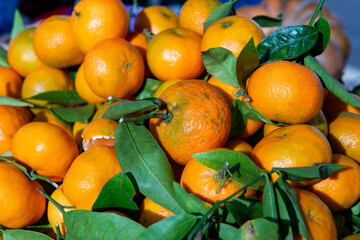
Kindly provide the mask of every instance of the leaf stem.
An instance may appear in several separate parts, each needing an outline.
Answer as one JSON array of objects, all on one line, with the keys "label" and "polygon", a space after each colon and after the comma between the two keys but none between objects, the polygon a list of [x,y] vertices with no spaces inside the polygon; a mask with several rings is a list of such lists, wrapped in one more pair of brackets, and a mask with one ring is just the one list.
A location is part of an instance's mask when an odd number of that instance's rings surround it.
[{"label": "leaf stem", "polygon": [[30,172],[30,179],[33,180],[41,180],[47,182],[56,188],[59,188],[58,184],[46,177],[35,174],[35,169],[32,168]]},{"label": "leaf stem", "polygon": [[[39,188],[36,189],[47,199],[56,206],[63,215],[65,214],[65,209],[64,211],[65,206],[63,206],[57,202],[53,199],[41,189]],[[74,208],[72,207],[65,207],[68,208]]]},{"label": "leaf stem", "polygon": [[56,221],[55,225],[56,233],[56,240],[60,240],[63,239],[63,235],[61,233],[60,228],[58,223]]},{"label": "leaf stem", "polygon": [[324,4],[325,0],[321,0],[314,13],[308,25],[310,26],[314,26],[314,23],[316,18],[318,14],[322,8],[323,4]]}]

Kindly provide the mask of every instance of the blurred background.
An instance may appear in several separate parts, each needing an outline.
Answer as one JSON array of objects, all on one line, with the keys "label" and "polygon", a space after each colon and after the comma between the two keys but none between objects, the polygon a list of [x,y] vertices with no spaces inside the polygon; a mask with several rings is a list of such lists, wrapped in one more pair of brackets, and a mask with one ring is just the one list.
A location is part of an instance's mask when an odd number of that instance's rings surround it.
[{"label": "blurred background", "polygon": [[[35,25],[40,21],[53,14],[66,14],[70,15],[74,4],[77,0],[10,0],[0,0],[0,42],[2,46],[6,48],[12,26],[13,17],[15,9],[19,9],[26,25]],[[360,84],[360,56],[360,30],[358,16],[358,12],[360,9],[360,0],[325,0],[325,6],[327,7],[341,19],[344,25],[344,30],[349,38],[351,46],[350,55],[344,72],[343,79],[346,85],[350,90],[355,86]],[[185,0],[138,0],[140,8],[151,5],[166,5],[179,14],[181,7]],[[235,7],[248,4],[256,4],[260,2],[260,0],[239,0]],[[132,0],[123,0],[129,9],[133,2]],[[226,0],[222,0],[223,2],[227,2]]]}]

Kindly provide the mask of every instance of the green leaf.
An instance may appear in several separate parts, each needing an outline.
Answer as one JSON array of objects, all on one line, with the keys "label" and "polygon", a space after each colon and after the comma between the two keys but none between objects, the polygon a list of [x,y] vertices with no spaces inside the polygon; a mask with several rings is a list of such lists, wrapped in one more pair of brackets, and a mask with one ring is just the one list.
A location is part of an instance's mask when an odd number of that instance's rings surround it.
[{"label": "green leaf", "polygon": [[121,167],[124,172],[130,172],[135,179],[141,193],[156,203],[162,206],[175,214],[180,214],[185,213],[185,211],[178,202],[176,198],[175,191],[173,187],[174,178],[172,170],[165,154],[151,134],[142,124],[122,122],[118,124],[115,135],[115,148],[117,157]]},{"label": "green leaf", "polygon": [[358,100],[343,87],[341,86],[339,82],[332,77],[329,73],[325,71],[322,67],[312,56],[309,55],[304,58],[304,65],[310,68],[316,73],[317,73],[328,90],[332,93],[342,101],[356,107],[360,107],[360,101]]},{"label": "green leaf", "polygon": [[154,103],[154,101],[146,100],[137,100],[139,101],[134,101],[120,102],[113,105],[108,108],[104,114],[102,118],[108,118],[116,121],[120,119],[122,117],[130,115],[137,113],[143,112],[155,109],[159,109],[159,104]]},{"label": "green leaf", "polygon": [[9,97],[3,96],[0,95],[0,105],[16,106],[21,107],[33,107],[33,105],[24,101],[21,101],[21,100]]},{"label": "green leaf", "polygon": [[267,174],[266,177],[266,184],[263,193],[263,217],[275,223],[278,223],[279,218],[278,214],[277,203],[275,192],[274,185],[271,178]]},{"label": "green leaf", "polygon": [[153,97],[153,95],[159,86],[163,83],[165,82],[154,79],[147,78],[141,89],[140,89],[136,95],[136,100],[140,100],[145,99],[151,97]]},{"label": "green leaf", "polygon": [[282,126],[286,126],[288,124],[280,123],[275,123],[270,120],[257,110],[251,106],[242,102],[241,100],[237,99],[233,100],[236,101],[240,111],[246,116],[246,118],[256,121],[261,121],[269,124]]},{"label": "green leaf", "polygon": [[[216,171],[220,170],[226,162],[229,164],[229,169],[232,174],[231,180],[239,183],[243,185],[248,184],[259,178],[262,173],[265,173],[265,171],[259,168],[249,157],[242,153],[229,150],[224,150],[214,150],[213,151],[197,153],[192,155],[195,159],[203,165]],[[265,183],[264,181],[261,181],[249,187],[256,189],[259,189],[263,187]]]},{"label": "green leaf", "polygon": [[319,33],[318,29],[314,27],[309,26],[305,25],[293,25],[280,28],[264,39],[257,45],[257,49],[259,56],[261,65],[268,62],[287,59],[292,59],[297,57],[307,52],[314,46],[317,41]]},{"label": "green leaf", "polygon": [[282,192],[284,190],[280,189],[277,183],[274,183],[274,188],[276,196],[278,212],[279,216],[278,222],[281,238],[281,239],[288,240],[293,240],[293,233],[291,224],[291,220],[292,220],[290,216],[287,208],[287,204],[290,204],[286,201],[289,199],[285,195],[286,199],[284,199]]},{"label": "green leaf", "polygon": [[219,233],[222,240],[276,240],[280,239],[278,233],[278,226],[277,224],[263,218],[256,218],[258,219],[249,220],[238,229],[228,224],[220,223],[220,229]]},{"label": "green leaf", "polygon": [[93,239],[101,239],[112,240],[125,239],[134,240],[146,229],[142,225],[128,218],[118,215],[114,213],[98,212],[93,212],[85,210],[75,210],[64,213],[64,223],[66,227],[66,240]]},{"label": "green leaf", "polygon": [[20,13],[18,9],[16,9],[15,12],[13,21],[13,25],[12,27],[10,39],[12,40],[14,37],[25,29],[24,27],[24,23]]},{"label": "green leaf", "polygon": [[259,64],[259,58],[255,45],[254,41],[252,37],[245,46],[240,53],[238,57],[236,65],[236,69],[237,79],[242,89],[245,89],[245,83],[247,79],[258,66]]},{"label": "green leaf", "polygon": [[143,240],[155,239],[160,240],[175,240],[182,239],[188,233],[195,223],[197,218],[193,215],[189,214],[180,214],[165,218],[162,220],[150,226],[140,235],[138,239]]},{"label": "green leaf", "polygon": [[346,167],[344,166],[335,164],[331,164],[323,162],[321,163],[315,163],[314,166],[303,167],[281,168],[275,168],[272,170],[276,171],[280,171],[285,179],[287,179],[293,181],[302,181],[310,179],[325,179],[329,177],[332,173],[342,169]]},{"label": "green leaf", "polygon": [[117,174],[110,179],[102,188],[100,193],[92,207],[93,211],[100,211],[108,209],[116,210],[127,214],[132,217],[136,218],[138,215],[138,208],[135,202],[132,200],[136,192],[130,178],[126,175],[128,174],[122,172],[122,173]]},{"label": "green leaf", "polygon": [[0,44],[0,66],[6,67],[10,67],[10,66],[7,59],[7,52]]},{"label": "green leaf", "polygon": [[282,25],[282,18],[281,16],[274,18],[268,16],[260,15],[252,18],[252,19],[260,25],[260,27],[277,27]]},{"label": "green leaf", "polygon": [[359,215],[360,213],[360,201],[358,201],[351,209],[352,214],[355,215]]},{"label": "green leaf", "polygon": [[76,91],[50,91],[48,92],[44,92],[33,96],[28,99],[30,99],[45,100],[50,102],[53,103],[70,106],[73,105],[77,105],[86,104],[87,102],[80,98]]},{"label": "green leaf", "polygon": [[262,217],[262,206],[258,199],[254,197],[244,198],[237,197],[232,201],[231,201],[226,204],[226,207],[230,215],[235,219],[237,223],[241,225],[248,220],[249,220]]},{"label": "green leaf", "polygon": [[292,227],[295,231],[300,233],[305,239],[309,240],[310,238],[304,221],[302,217],[295,190],[291,187],[289,183],[280,176],[274,185],[279,191],[283,198],[287,207],[291,219]]},{"label": "green leaf", "polygon": [[176,197],[178,201],[184,210],[188,213],[197,214],[197,213],[204,214],[208,211],[207,210],[205,206],[205,202],[197,197],[193,194],[191,193],[187,193],[185,189],[181,187],[181,185],[176,182],[173,182],[173,184],[175,192]]},{"label": "green leaf", "polygon": [[221,4],[221,5],[217,7],[208,15],[204,24],[204,33],[206,30],[210,25],[218,20],[227,16],[230,14],[232,9],[233,9],[234,5],[237,1],[232,1],[230,0],[229,2]]},{"label": "green leaf", "polygon": [[237,80],[236,71],[236,65],[237,61],[236,57],[232,53],[232,52],[227,49],[220,47],[216,48],[211,48],[206,51],[201,52],[202,60],[207,71],[216,78],[223,82],[233,86],[239,87],[239,84]]},{"label": "green leaf", "polygon": [[318,40],[313,48],[313,49],[310,50],[310,54],[313,56],[315,56],[319,55],[324,52],[327,46],[330,41],[330,25],[327,20],[323,17],[320,17],[316,23],[315,22],[315,26],[319,31],[319,35]]},{"label": "green leaf", "polygon": [[239,110],[238,101],[233,101],[231,108],[231,128],[229,136],[229,138],[240,135],[245,131],[247,120],[246,116]]},{"label": "green leaf", "polygon": [[67,122],[88,122],[88,119],[93,115],[94,111],[94,104],[87,104],[87,105],[79,107],[72,108],[54,107],[50,107],[49,109],[52,114],[57,117]]},{"label": "green leaf", "polygon": [[44,234],[38,232],[25,230],[17,229],[8,229],[3,232],[3,239],[6,240],[51,240],[53,239],[49,237]]}]

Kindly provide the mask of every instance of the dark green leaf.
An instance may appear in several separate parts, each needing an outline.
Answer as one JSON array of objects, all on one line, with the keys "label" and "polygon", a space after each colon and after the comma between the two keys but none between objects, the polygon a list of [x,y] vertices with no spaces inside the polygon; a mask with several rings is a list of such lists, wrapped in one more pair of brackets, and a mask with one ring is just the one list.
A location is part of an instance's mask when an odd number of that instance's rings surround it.
[{"label": "dark green leaf", "polygon": [[[226,161],[229,165],[229,170],[232,175],[231,180],[239,183],[243,185],[248,184],[259,178],[262,173],[265,173],[265,171],[259,168],[249,157],[242,153],[229,150],[224,150],[214,150],[213,151],[197,153],[192,155],[195,159],[203,165],[216,171],[219,171],[224,165]],[[266,182],[261,181],[251,186],[251,188],[258,189],[262,188]]]},{"label": "dark green leaf", "polygon": [[44,234],[38,232],[25,230],[17,229],[8,229],[3,232],[3,239],[6,240],[51,240],[53,239],[49,237]]},{"label": "dark green leaf", "polygon": [[151,110],[154,109],[158,109],[159,105],[154,103],[153,101],[147,100],[137,100],[139,101],[134,101],[120,102],[113,105],[108,108],[104,114],[102,118],[108,118],[116,121],[120,119],[121,117],[131,115],[133,114]]},{"label": "dark green leaf", "polygon": [[297,57],[305,53],[311,49],[315,44],[318,38],[319,32],[315,27],[304,25],[293,25],[280,28],[264,39],[257,45],[257,49],[259,56],[261,65],[272,61],[288,59],[292,59]]},{"label": "dark green leaf", "polygon": [[352,219],[354,223],[358,226],[360,226],[360,217],[353,215],[352,214]]},{"label": "dark green leaf", "polygon": [[243,113],[239,110],[238,101],[233,101],[233,103],[231,107],[231,128],[229,138],[240,135],[245,131],[247,120],[246,116],[242,114]]},{"label": "dark green leaf", "polygon": [[182,239],[190,230],[196,221],[196,216],[188,214],[180,214],[178,215],[170,216],[150,226],[140,235],[138,239],[145,240],[155,239],[158,240],[175,240]]},{"label": "dark green leaf", "polygon": [[124,213],[132,217],[136,218],[138,215],[138,208],[135,202],[131,201],[136,193],[136,192],[130,178],[126,175],[128,174],[122,172],[122,173],[117,174],[108,181],[103,187],[92,208],[95,211],[99,211],[109,209],[116,210]]},{"label": "dark green leaf", "polygon": [[316,73],[317,73],[328,90],[336,96],[342,101],[356,107],[360,107],[360,101],[358,100],[352,95],[343,87],[341,86],[339,82],[332,77],[329,73],[325,71],[322,67],[313,57],[309,55],[304,58],[304,65],[310,68]]},{"label": "dark green leaf", "polygon": [[316,23],[315,22],[315,26],[319,31],[319,36],[318,40],[313,48],[313,49],[310,50],[310,54],[313,56],[315,56],[319,55],[324,52],[330,40],[330,26],[328,22],[324,17],[320,17]]},{"label": "dark green leaf", "polygon": [[10,67],[10,66],[7,59],[7,52],[0,44],[0,66],[6,67]]},{"label": "dark green leaf", "polygon": [[279,191],[281,193],[284,200],[287,206],[288,211],[290,215],[292,226],[294,230],[295,231],[300,233],[305,239],[309,240],[310,238],[304,221],[302,217],[295,190],[291,187],[289,183],[280,176],[277,180],[275,186]]},{"label": "dark green leaf", "polygon": [[262,27],[277,27],[282,25],[282,17],[278,17],[274,18],[267,16],[261,15],[251,18],[256,22]]},{"label": "dark green leaf", "polygon": [[236,64],[237,60],[235,56],[227,49],[220,47],[216,48],[211,48],[206,51],[201,52],[202,60],[207,71],[212,75],[221,81],[230,85],[234,86],[239,87],[239,84],[237,80],[236,71]]},{"label": "dark green leaf", "polygon": [[64,223],[66,227],[66,240],[93,239],[101,239],[112,240],[125,239],[134,240],[146,229],[142,225],[128,218],[118,215],[114,213],[98,212],[93,212],[85,210],[75,210],[64,213]]},{"label": "dark green leaf", "polygon": [[245,89],[245,84],[246,80],[258,66],[259,64],[259,58],[254,42],[253,37],[252,37],[245,46],[240,53],[238,57],[236,65],[236,69],[237,79],[241,88]]},{"label": "dark green leaf", "polygon": [[93,115],[94,111],[94,105],[92,104],[87,104],[87,105],[79,107],[72,108],[54,107],[50,107],[49,109],[51,113],[55,116],[60,118],[67,122],[88,122],[88,119]]},{"label": "dark green leaf", "polygon": [[246,118],[256,121],[261,121],[269,124],[282,126],[286,126],[288,124],[280,123],[275,123],[270,120],[253,107],[249,105],[244,103],[238,99],[235,99],[235,102],[236,101],[240,111],[246,116]]},{"label": "dark green leaf", "polygon": [[262,206],[258,199],[256,198],[241,198],[239,197],[231,201],[226,204],[226,207],[230,215],[235,219],[238,224],[242,225],[245,221],[253,219],[262,217]]},{"label": "dark green leaf", "polygon": [[221,4],[221,5],[216,8],[208,15],[204,24],[204,33],[206,30],[210,25],[218,20],[227,16],[230,14],[232,9],[233,9],[234,5],[237,1],[232,1],[230,0],[229,2]]},{"label": "dark green leaf", "polygon": [[24,101],[21,101],[21,100],[9,97],[3,96],[0,95],[0,105],[16,106],[21,107],[33,107],[33,105]]},{"label": "dark green leaf", "polygon": [[352,93],[356,94],[356,95],[360,96],[360,85],[356,86],[352,91]]},{"label": "dark green leaf", "polygon": [[204,214],[208,211],[207,210],[205,206],[205,202],[197,197],[193,194],[191,193],[187,193],[185,189],[181,187],[181,185],[176,182],[173,182],[174,189],[175,191],[176,197],[178,201],[184,210],[188,213],[196,214],[201,213],[199,214]]},{"label": "dark green leaf", "polygon": [[24,30],[24,23],[20,13],[16,8],[13,21],[13,25],[12,27],[10,39],[12,39],[18,34]]},{"label": "dark green leaf", "polygon": [[274,187],[271,177],[267,176],[266,179],[266,184],[263,193],[263,217],[266,219],[270,220],[275,223],[278,223],[279,217],[278,215],[277,202]]},{"label": "dark green leaf", "polygon": [[303,167],[281,168],[274,168],[273,170],[279,171],[283,173],[284,178],[293,181],[302,181],[310,179],[325,179],[329,177],[332,173],[342,169],[346,167],[339,165],[335,164],[331,164],[323,162],[324,163],[317,163],[313,166]]},{"label": "dark green leaf", "polygon": [[72,105],[77,105],[86,104],[87,102],[80,98],[76,91],[51,91],[47,92],[44,92],[33,96],[28,99],[32,99],[43,100],[49,101],[49,102],[58,104],[71,106]]},{"label": "dark green leaf", "polygon": [[258,240],[276,240],[280,239],[278,232],[278,225],[275,223],[269,220],[262,218],[258,218],[256,219],[250,220],[241,226],[239,230],[239,234],[242,238],[241,239],[245,240],[249,239]]},{"label": "dark green leaf", "polygon": [[240,234],[240,230],[237,228],[231,225],[226,224],[224,223],[220,223],[220,226],[219,235],[222,240],[243,240],[242,236]]},{"label": "dark green leaf", "polygon": [[153,95],[159,86],[163,83],[165,82],[154,79],[147,78],[145,81],[145,82],[142,87],[136,95],[136,100],[141,100],[146,98],[153,97]]},{"label": "dark green leaf", "polygon": [[[281,239],[288,240],[293,240],[293,233],[291,223],[291,218],[288,211],[287,206],[289,204],[288,201],[286,194],[282,193],[283,191],[284,190],[280,189],[277,183],[274,183],[274,188],[276,196],[279,218],[278,220]],[[284,198],[283,194],[284,195],[285,195],[285,200]]]},{"label": "dark green leaf", "polygon": [[115,135],[115,146],[116,152],[120,165],[124,172],[130,172],[134,177],[139,188],[140,192],[156,203],[176,214],[186,213],[177,200],[173,186],[174,178],[172,170],[165,154],[151,134],[143,125],[134,123],[121,122],[117,127]]},{"label": "dark green leaf", "polygon": [[357,215],[359,215],[360,213],[360,201],[358,201],[351,209],[352,214]]}]

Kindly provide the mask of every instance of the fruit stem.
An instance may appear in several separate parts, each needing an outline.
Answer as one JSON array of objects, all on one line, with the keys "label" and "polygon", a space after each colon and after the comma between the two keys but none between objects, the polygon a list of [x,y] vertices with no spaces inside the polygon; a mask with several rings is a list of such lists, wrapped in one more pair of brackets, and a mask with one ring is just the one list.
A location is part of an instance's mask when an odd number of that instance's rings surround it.
[{"label": "fruit stem", "polygon": [[321,0],[314,13],[308,25],[310,26],[314,26],[314,23],[316,18],[318,14],[322,8],[323,4],[324,4],[325,0]]},{"label": "fruit stem", "polygon": [[[65,209],[64,211],[65,206],[60,205],[60,204],[53,199],[41,189],[40,188],[36,188],[43,196],[56,206],[63,215],[65,214]],[[72,208],[74,207],[65,207],[67,208]]]}]

